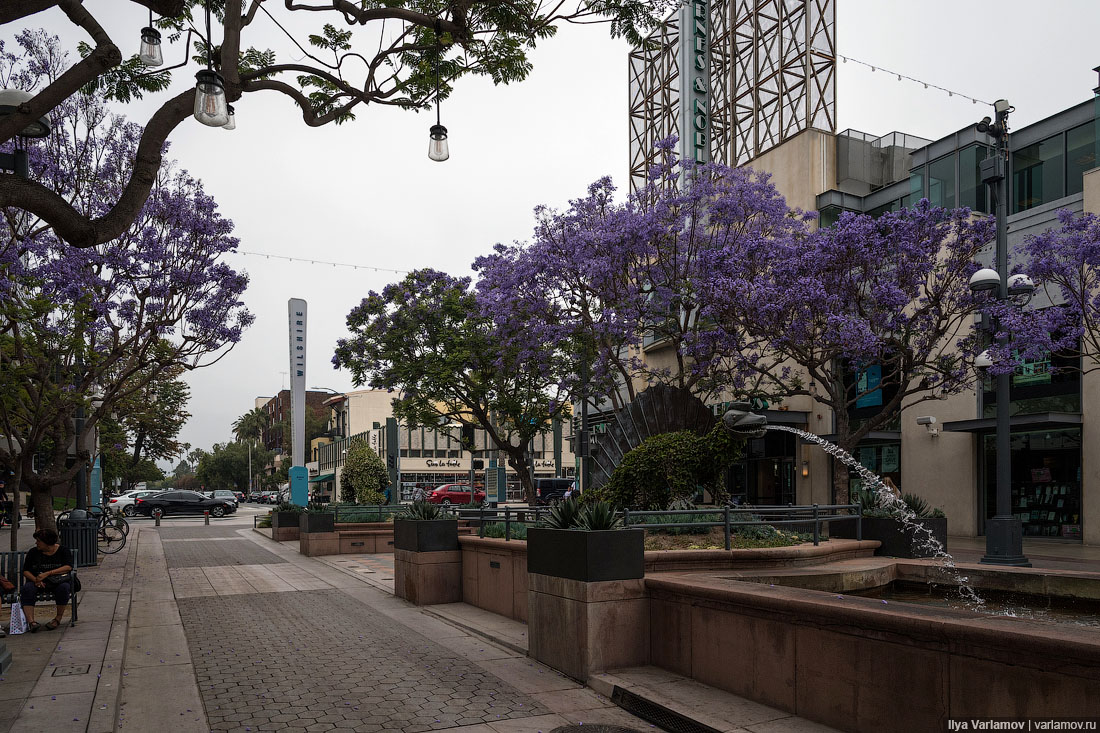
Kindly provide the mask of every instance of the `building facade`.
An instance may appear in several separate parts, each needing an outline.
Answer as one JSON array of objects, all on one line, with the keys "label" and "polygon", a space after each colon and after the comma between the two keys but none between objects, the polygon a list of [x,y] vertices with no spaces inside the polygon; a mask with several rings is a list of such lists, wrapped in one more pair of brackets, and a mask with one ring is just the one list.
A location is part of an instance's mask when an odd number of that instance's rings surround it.
[{"label": "building facade", "polygon": [[[831,226],[844,210],[878,215],[928,198],[933,204],[990,213],[977,165],[993,148],[993,140],[972,126],[932,140],[898,132],[875,136],[853,130],[835,132],[835,16],[831,0],[749,3],[732,0],[691,5],[692,18],[676,14],[653,33],[651,44],[630,54],[630,171],[632,191],[640,188],[653,161],[653,143],[674,134],[708,144],[706,159],[764,170],[790,206],[820,212],[820,226]],[[1026,537],[1100,544],[1100,374],[1080,376],[1054,355],[1044,362],[1026,365],[1012,378],[1012,452],[1014,513],[1022,520]],[[856,452],[861,463],[946,511],[952,535],[979,536],[994,507],[994,393],[986,383],[973,390],[904,410],[898,420],[869,435]],[[1009,152],[1009,247],[1020,244],[1027,236],[1058,226],[1057,211],[1100,213],[1100,87],[1076,105],[1011,133]],[[816,447],[784,432],[748,441],[745,460],[731,468],[726,479],[732,496],[753,504],[833,503],[832,459]],[[765,411],[769,420],[825,436],[833,432],[834,414],[820,402],[806,396],[783,399]],[[645,345],[642,356],[657,367],[673,361],[659,343]],[[699,55],[699,20],[707,24],[706,55]],[[873,414],[876,404],[863,404],[853,419]],[[917,417],[936,417],[937,430],[931,432]],[[678,29],[691,26],[693,36],[682,45]],[[682,84],[680,69],[687,69],[695,83]],[[720,413],[727,395],[711,406]],[[1031,307],[1050,306],[1036,297]]]}]

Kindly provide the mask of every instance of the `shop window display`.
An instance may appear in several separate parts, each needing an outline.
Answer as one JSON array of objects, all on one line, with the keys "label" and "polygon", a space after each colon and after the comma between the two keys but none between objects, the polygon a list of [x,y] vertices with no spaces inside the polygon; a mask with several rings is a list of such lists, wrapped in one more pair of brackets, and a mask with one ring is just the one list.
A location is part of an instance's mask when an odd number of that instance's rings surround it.
[{"label": "shop window display", "polygon": [[[1056,538],[1081,541],[1081,428],[1068,429],[1015,432],[1011,435],[1012,451],[1012,512],[1022,523],[1024,536]],[[992,517],[995,512],[995,480],[996,466],[995,435],[986,435],[983,441],[985,475],[986,517]]]}]

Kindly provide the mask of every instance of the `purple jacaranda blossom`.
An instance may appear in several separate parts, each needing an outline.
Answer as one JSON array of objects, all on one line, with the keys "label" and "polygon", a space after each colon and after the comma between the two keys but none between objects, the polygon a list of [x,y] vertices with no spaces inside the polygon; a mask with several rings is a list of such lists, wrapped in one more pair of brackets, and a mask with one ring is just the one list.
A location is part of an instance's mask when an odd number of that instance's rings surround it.
[{"label": "purple jacaranda blossom", "polygon": [[[68,447],[77,436],[83,446],[101,419],[123,401],[163,376],[213,363],[238,341],[253,318],[240,300],[249,279],[221,260],[238,246],[231,221],[223,217],[198,180],[168,161],[159,169],[150,195],[136,221],[118,239],[80,250],[61,241],[49,226],[18,209],[0,209],[0,352],[11,355],[0,370],[0,391],[11,398],[0,403],[0,433],[13,437],[10,443],[0,444],[0,463],[16,468],[38,501],[55,485],[66,485],[89,457],[84,449],[75,465],[67,466]],[[84,90],[51,110],[52,134],[27,146],[32,178],[86,216],[104,216],[116,202],[128,179],[143,129],[110,112],[95,94]],[[70,63],[55,38],[42,31],[24,30],[15,37],[20,52],[0,46],[0,83],[30,90],[42,87],[63,73]],[[84,408],[82,435],[75,436],[74,414]],[[29,470],[34,453],[43,457],[36,474]]]}]

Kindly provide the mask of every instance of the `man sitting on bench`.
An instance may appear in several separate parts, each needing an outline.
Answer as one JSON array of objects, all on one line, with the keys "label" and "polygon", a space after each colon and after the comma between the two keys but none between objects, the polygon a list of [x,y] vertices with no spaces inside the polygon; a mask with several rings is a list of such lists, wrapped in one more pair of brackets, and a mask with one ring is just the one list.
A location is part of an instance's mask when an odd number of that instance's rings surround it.
[{"label": "man sitting on bench", "polygon": [[55,530],[44,528],[36,531],[33,535],[37,546],[27,552],[22,570],[23,583],[20,594],[20,601],[26,618],[29,632],[34,633],[40,629],[40,625],[34,621],[34,610],[38,589],[45,588],[51,590],[56,606],[56,616],[44,626],[47,630],[53,630],[59,627],[69,602],[72,591],[71,573],[74,563],[72,552],[59,544],[58,534]]}]

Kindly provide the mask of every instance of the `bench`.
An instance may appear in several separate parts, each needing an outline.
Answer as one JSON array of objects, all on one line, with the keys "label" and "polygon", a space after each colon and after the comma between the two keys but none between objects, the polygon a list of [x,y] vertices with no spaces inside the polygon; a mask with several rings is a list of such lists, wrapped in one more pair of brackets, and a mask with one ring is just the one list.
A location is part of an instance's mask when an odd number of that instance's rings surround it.
[{"label": "bench", "polygon": [[[19,599],[19,592],[24,582],[21,572],[22,567],[27,551],[20,551],[14,552],[0,552],[0,575],[6,578],[17,586],[13,591],[6,593],[0,593],[0,600],[12,604],[17,603]],[[70,626],[74,626],[77,621],[78,613],[78,595],[74,589],[71,595],[71,611]],[[36,600],[53,602],[53,592],[47,588],[40,588],[37,593]],[[73,554],[74,564],[71,574],[75,581],[77,576],[78,550],[74,548],[70,550]]]}]

